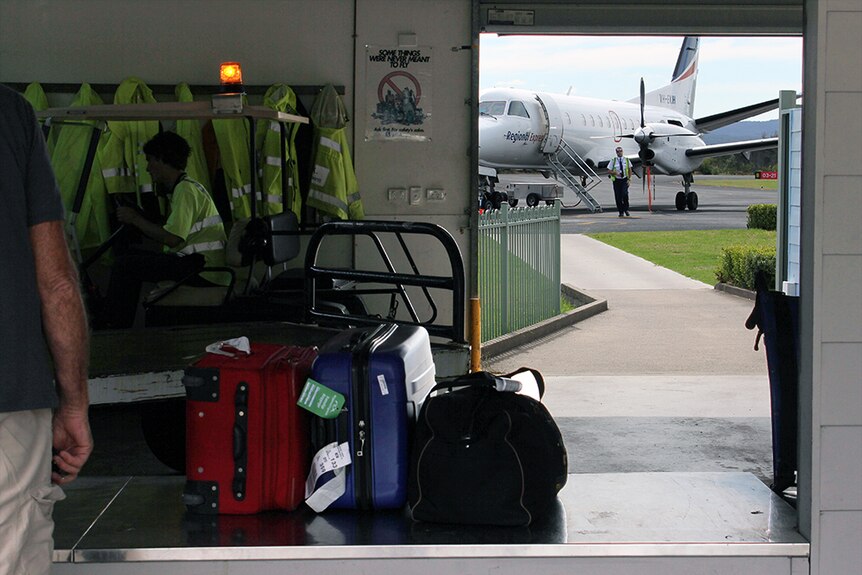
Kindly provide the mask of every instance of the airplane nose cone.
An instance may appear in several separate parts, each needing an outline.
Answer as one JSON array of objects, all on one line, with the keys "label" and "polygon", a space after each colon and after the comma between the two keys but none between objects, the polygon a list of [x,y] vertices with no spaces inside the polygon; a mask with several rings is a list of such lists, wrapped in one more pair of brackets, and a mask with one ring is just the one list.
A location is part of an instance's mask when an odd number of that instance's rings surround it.
[{"label": "airplane nose cone", "polygon": [[504,134],[499,120],[493,117],[483,117],[479,118],[479,140],[480,160],[493,163],[500,161],[499,152],[500,145],[495,145],[495,143],[502,143]]}]

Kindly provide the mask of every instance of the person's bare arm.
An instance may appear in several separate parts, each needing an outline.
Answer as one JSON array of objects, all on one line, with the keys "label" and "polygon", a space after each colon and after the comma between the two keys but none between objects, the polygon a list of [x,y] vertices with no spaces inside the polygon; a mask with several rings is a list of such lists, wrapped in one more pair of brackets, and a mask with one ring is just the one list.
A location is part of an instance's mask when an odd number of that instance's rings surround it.
[{"label": "person's bare arm", "polygon": [[42,304],[43,327],[54,364],[59,403],[53,419],[53,440],[55,469],[51,479],[56,483],[68,483],[77,476],[93,449],[93,442],[88,419],[88,382],[89,336],[85,312],[79,289],[77,273],[69,254],[61,221],[49,221],[30,227],[30,236],[35,262],[38,289]]},{"label": "person's bare arm", "polygon": [[117,209],[117,217],[120,222],[134,226],[150,238],[169,247],[174,248],[183,242],[182,238],[167,231],[161,226],[148,220],[132,207],[122,206]]}]

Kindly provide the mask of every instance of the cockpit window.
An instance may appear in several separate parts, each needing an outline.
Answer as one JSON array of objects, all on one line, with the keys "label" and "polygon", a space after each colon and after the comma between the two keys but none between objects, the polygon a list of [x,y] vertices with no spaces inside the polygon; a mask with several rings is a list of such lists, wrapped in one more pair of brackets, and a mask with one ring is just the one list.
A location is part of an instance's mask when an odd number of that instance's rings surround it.
[{"label": "cockpit window", "polygon": [[480,114],[485,114],[495,116],[501,116],[505,114],[506,102],[504,101],[485,101],[479,103],[479,108]]},{"label": "cockpit window", "polygon": [[529,115],[523,102],[519,101],[512,101],[509,106],[508,115],[513,116],[519,116],[529,118]]}]

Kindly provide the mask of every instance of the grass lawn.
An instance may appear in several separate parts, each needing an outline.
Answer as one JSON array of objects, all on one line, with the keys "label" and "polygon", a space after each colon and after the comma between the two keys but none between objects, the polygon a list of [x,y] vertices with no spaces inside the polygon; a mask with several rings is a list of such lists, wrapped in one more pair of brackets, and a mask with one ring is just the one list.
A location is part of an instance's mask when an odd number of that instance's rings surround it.
[{"label": "grass lawn", "polygon": [[694,279],[712,285],[716,283],[715,271],[718,265],[722,248],[734,245],[752,245],[758,247],[776,247],[776,232],[757,229],[728,229],[726,230],[705,230],[654,232],[619,232],[588,234],[588,236]]},{"label": "grass lawn", "polygon": [[777,190],[778,180],[743,179],[709,179],[705,178],[701,179],[696,179],[697,186],[704,186],[727,187],[751,189]]}]

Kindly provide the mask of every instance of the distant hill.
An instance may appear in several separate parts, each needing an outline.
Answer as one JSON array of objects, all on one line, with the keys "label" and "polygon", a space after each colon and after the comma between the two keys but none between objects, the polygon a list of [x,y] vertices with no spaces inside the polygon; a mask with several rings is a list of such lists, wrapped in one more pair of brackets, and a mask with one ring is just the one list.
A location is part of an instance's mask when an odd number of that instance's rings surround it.
[{"label": "distant hill", "polygon": [[702,138],[706,144],[717,144],[735,141],[743,141],[775,136],[778,131],[778,120],[770,120],[768,121],[743,121],[720,128],[708,133],[703,134]]}]

